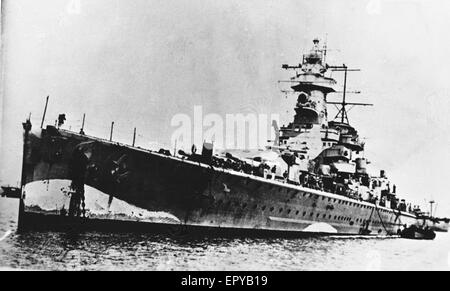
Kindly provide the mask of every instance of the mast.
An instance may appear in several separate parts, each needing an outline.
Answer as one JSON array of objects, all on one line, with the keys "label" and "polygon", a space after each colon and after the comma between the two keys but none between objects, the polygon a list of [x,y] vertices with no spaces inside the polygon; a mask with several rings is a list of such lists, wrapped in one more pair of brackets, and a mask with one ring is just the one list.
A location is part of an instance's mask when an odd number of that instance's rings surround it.
[{"label": "mast", "polygon": [[328,34],[326,34],[325,41],[323,48],[323,64],[326,64],[327,53],[328,47],[327,43],[328,41]]},{"label": "mast", "polygon": [[344,119],[347,119],[347,123],[348,123],[348,119],[346,109],[345,110],[346,102],[346,98],[347,82],[347,78],[348,70],[347,66],[344,65],[344,85],[343,94],[342,111],[341,122],[344,123]]},{"label": "mast", "polygon": [[45,107],[44,110],[42,119],[41,124],[41,129],[43,128],[44,124],[47,111],[48,107],[49,100],[49,96],[47,96],[46,101]]},{"label": "mast", "polygon": [[83,114],[82,125],[80,132],[81,135],[83,135],[86,133],[84,132],[85,122],[86,114]]},{"label": "mast", "polygon": [[110,136],[110,140],[112,143],[113,139],[113,135],[115,122],[113,122],[111,123]]},{"label": "mast", "polygon": [[429,201],[430,207],[430,217],[433,217],[433,205],[435,202],[436,201],[433,200]]},{"label": "mast", "polygon": [[134,148],[136,141],[137,128],[134,128],[133,140],[132,145]]},{"label": "mast", "polygon": [[335,72],[344,72],[344,77],[343,92],[338,92],[342,94],[342,102],[327,102],[327,104],[340,105],[340,109],[334,119],[340,119],[341,123],[349,124],[348,113],[351,109],[347,110],[347,106],[351,105],[353,109],[354,106],[373,106],[373,104],[365,103],[359,103],[347,102],[347,94],[360,94],[360,91],[355,91],[351,92],[347,91],[348,72],[360,72],[360,69],[349,69],[347,65],[343,64],[342,66],[326,66],[330,69]]}]

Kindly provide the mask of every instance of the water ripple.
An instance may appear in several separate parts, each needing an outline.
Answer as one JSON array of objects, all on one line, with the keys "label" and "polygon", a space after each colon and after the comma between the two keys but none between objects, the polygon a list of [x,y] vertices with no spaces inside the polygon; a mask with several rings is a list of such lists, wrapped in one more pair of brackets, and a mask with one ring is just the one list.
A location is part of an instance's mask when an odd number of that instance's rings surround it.
[{"label": "water ripple", "polygon": [[[19,234],[12,232],[0,242],[0,268],[15,268],[33,270],[217,270],[353,270],[449,270],[450,235],[439,233],[435,241],[418,241],[384,238],[348,237],[320,237],[304,239],[230,239],[210,238],[206,239],[169,237],[147,234],[108,234],[91,232],[76,235],[63,233],[45,232]],[[16,201],[0,199],[0,236],[11,229],[15,229],[17,221]]]}]

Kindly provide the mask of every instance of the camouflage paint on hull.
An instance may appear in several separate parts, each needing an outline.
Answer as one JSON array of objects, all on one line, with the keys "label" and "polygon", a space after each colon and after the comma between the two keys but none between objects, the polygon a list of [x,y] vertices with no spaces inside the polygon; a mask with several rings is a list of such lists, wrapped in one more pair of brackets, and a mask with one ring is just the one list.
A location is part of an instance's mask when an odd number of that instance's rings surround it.
[{"label": "camouflage paint on hull", "polygon": [[[208,229],[212,231],[237,230],[252,232],[262,232],[312,234],[378,235],[397,234],[403,226],[417,224],[415,216],[336,195],[223,169],[216,169],[211,166],[103,140],[49,127],[36,134],[30,133],[25,158],[26,189],[22,212],[24,229],[36,217],[54,217],[46,222],[57,221],[85,221],[112,221],[173,226],[174,225]],[[72,194],[70,185],[79,176],[85,176],[84,220],[68,216]],[[85,166],[79,167],[82,162],[76,161],[78,150],[90,157]],[[46,185],[42,182],[52,185],[59,183],[61,185],[40,190],[32,189],[32,185]],[[82,169],[82,173],[73,173]]]}]

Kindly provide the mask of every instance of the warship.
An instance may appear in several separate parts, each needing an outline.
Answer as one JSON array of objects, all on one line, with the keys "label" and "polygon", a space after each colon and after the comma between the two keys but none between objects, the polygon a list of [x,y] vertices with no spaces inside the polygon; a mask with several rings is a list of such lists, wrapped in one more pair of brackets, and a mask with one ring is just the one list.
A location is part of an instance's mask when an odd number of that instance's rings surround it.
[{"label": "warship", "polygon": [[[181,232],[217,235],[225,234],[290,236],[315,235],[359,235],[382,236],[399,235],[401,231],[412,226],[422,227],[429,220],[420,215],[420,209],[397,197],[397,190],[383,170],[374,175],[367,171],[368,162],[364,155],[365,144],[354,127],[349,123],[347,107],[367,104],[346,102],[347,73],[353,70],[345,65],[331,66],[326,63],[327,49],[315,38],[312,50],[305,53],[299,65],[283,65],[282,69],[294,71],[294,76],[288,81],[290,94],[296,96],[295,115],[289,125],[277,128],[278,137],[264,148],[252,151],[215,151],[212,143],[205,142],[200,153],[193,147],[191,153],[163,149],[156,151],[125,144],[87,135],[83,127],[79,133],[60,128],[66,116],[61,115],[59,125],[49,125],[34,129],[29,118],[23,125],[24,137],[22,181],[23,191],[20,202],[19,229],[88,229],[114,231]],[[338,83],[329,72],[342,72],[344,76],[343,92],[337,90]],[[335,119],[328,119],[328,107],[331,103],[341,108]],[[334,93],[343,93],[343,102],[329,102],[327,96]]]}]

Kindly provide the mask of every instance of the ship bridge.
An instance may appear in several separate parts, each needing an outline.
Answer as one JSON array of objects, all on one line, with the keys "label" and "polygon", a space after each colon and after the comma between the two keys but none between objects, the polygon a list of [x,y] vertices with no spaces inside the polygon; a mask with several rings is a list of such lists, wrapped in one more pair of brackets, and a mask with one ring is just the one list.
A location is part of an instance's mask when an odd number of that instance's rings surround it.
[{"label": "ship bridge", "polygon": [[282,65],[284,69],[290,69],[295,70],[295,76],[288,82],[293,83],[291,93],[297,96],[297,101],[295,109],[296,113],[294,120],[289,126],[284,128],[284,131],[290,135],[299,133],[301,128],[308,128],[314,125],[322,125],[327,123],[326,116],[326,95],[335,91],[334,87],[337,83],[333,78],[324,77],[328,67],[325,65],[326,47],[321,48],[319,40],[315,38],[313,47],[309,53],[303,55],[303,59],[301,64],[297,66]]}]

